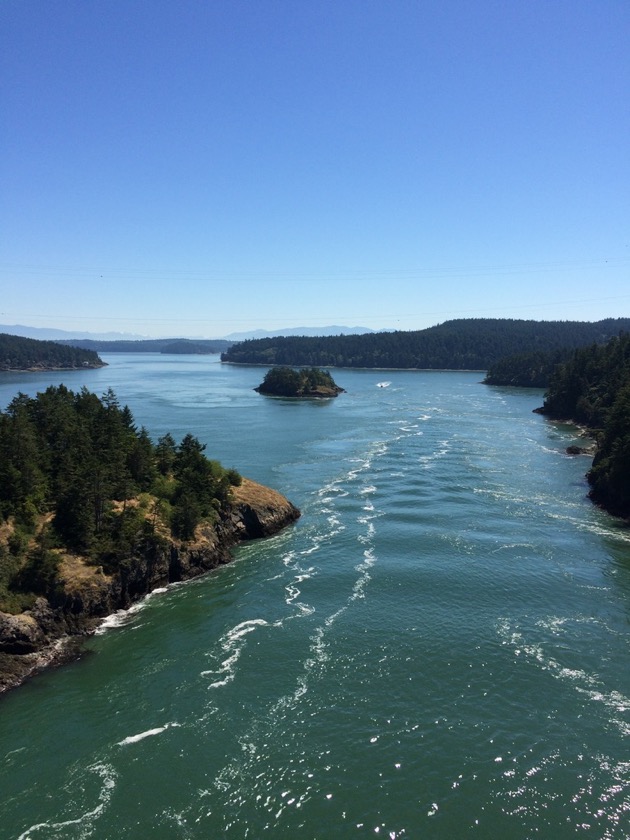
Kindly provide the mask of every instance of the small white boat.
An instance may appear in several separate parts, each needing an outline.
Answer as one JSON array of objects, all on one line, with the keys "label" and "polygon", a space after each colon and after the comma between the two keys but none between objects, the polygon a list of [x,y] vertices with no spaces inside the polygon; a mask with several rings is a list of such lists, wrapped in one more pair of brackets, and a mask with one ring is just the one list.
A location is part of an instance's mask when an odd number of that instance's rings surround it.
[{"label": "small white boat", "polygon": [[388,381],[385,381],[377,383],[377,387],[381,388],[385,388],[390,386],[392,382]]}]

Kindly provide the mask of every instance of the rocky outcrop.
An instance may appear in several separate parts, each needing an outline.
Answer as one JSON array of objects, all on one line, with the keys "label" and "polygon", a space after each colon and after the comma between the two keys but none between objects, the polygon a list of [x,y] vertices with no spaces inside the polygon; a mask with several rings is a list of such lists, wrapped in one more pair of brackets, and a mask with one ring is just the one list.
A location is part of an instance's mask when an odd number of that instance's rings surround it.
[{"label": "rocky outcrop", "polygon": [[61,586],[49,599],[39,598],[30,610],[19,615],[0,614],[0,692],[15,686],[43,668],[76,656],[80,650],[77,640],[92,633],[105,617],[120,609],[126,609],[158,587],[196,577],[230,561],[230,549],[239,542],[273,535],[299,518],[300,512],[282,494],[244,478],[242,484],[233,489],[233,501],[217,523],[198,527],[194,541],[186,543],[164,538],[124,561],[115,574],[108,575],[100,568],[88,564],[81,558],[65,556],[60,569]]},{"label": "rocky outcrop", "polygon": [[46,636],[33,614],[31,612],[18,615],[10,615],[0,612],[0,642],[3,651],[9,654],[22,655],[35,653],[46,643]]},{"label": "rocky outcrop", "polygon": [[583,446],[571,445],[567,447],[565,451],[567,455],[575,456],[578,455],[587,455],[591,457],[595,454],[596,447],[594,444],[589,446]]}]

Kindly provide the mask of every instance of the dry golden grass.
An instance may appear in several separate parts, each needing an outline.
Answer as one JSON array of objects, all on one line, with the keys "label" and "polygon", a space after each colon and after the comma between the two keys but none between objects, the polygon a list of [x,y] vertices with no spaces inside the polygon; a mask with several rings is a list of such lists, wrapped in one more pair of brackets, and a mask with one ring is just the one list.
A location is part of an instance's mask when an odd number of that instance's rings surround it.
[{"label": "dry golden grass", "polygon": [[[101,566],[95,565],[87,557],[60,550],[54,550],[60,555],[59,578],[64,588],[69,594],[87,589],[101,588],[112,580],[112,575],[105,574]],[[281,493],[244,477],[241,485],[231,488],[232,504],[237,505],[246,505],[259,510],[275,509],[279,510],[288,509],[291,505]],[[146,519],[152,519],[157,533],[167,539],[177,543],[170,534],[170,529],[159,516],[159,506],[155,498],[144,493],[142,498],[129,499],[125,502],[113,502],[113,510],[120,515],[124,507],[141,509]],[[218,538],[213,526],[203,522],[199,527],[195,544],[214,544]],[[29,541],[29,548],[35,545],[35,537],[52,519],[53,514],[49,513],[39,518],[33,535]],[[0,542],[6,545],[14,530],[13,521],[0,524]]]},{"label": "dry golden grass", "polygon": [[66,591],[71,592],[77,589],[82,589],[88,586],[101,586],[105,583],[110,581],[112,578],[104,573],[101,566],[90,565],[86,558],[79,555],[73,555],[62,553],[59,569],[59,576]]},{"label": "dry golden grass", "polygon": [[283,507],[289,504],[285,497],[275,490],[259,484],[247,478],[243,478],[241,485],[232,488],[232,496],[235,504],[246,504],[252,507]]},{"label": "dry golden grass", "polygon": [[14,525],[13,520],[3,521],[0,525],[0,543],[7,545],[9,538],[14,532]]}]

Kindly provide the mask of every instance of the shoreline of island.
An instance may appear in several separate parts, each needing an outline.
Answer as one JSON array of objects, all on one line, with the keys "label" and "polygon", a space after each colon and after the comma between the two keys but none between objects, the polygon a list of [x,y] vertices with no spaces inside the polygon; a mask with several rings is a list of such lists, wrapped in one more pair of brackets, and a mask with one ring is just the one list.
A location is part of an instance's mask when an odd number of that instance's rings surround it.
[{"label": "shoreline of island", "polygon": [[17,614],[0,612],[0,694],[16,688],[41,672],[77,659],[85,652],[83,642],[97,630],[107,618],[119,611],[128,609],[159,588],[198,577],[234,560],[232,549],[243,542],[275,535],[300,517],[300,510],[279,492],[244,478],[241,485],[232,489],[232,500],[216,522],[199,524],[193,541],[183,542],[173,538],[139,556],[135,556],[119,571],[107,576],[99,566],[90,565],[88,558],[68,559],[63,577],[63,588],[51,598],[39,597],[31,609]]}]

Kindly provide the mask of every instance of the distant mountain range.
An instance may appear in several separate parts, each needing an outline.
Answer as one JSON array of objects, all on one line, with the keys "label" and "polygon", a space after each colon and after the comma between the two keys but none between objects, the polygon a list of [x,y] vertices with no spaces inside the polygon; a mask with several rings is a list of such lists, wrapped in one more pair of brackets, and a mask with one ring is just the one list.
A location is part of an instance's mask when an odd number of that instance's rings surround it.
[{"label": "distant mountain range", "polygon": [[52,328],[40,327],[32,327],[18,324],[12,325],[0,324],[0,333],[41,340],[51,340],[86,339],[110,341],[127,340],[141,340],[147,338],[145,336],[134,334],[115,332],[94,333],[80,330],[74,331],[70,331]]},{"label": "distant mountain range", "polygon": [[224,336],[225,339],[234,342],[250,339],[278,337],[283,336],[316,336],[354,335],[372,333],[376,331],[366,327],[356,326],[352,327],[335,325],[320,327],[297,327],[271,331],[262,329],[245,332],[234,332]]},{"label": "distant mountain range", "polygon": [[[136,334],[116,332],[91,332],[79,330],[71,331],[52,328],[0,324],[0,333],[35,339],[63,341],[78,340],[105,341],[109,342],[118,341],[139,341],[152,340],[147,336]],[[298,327],[272,331],[260,329],[246,332],[235,332],[219,338],[230,342],[234,342],[252,338],[259,338],[283,336],[312,336],[349,335],[361,334],[375,332],[369,328],[357,326],[353,327],[332,325],[321,327]],[[200,335],[186,339],[192,341],[209,340]],[[171,341],[179,340],[180,336],[171,336],[166,340]]]}]

